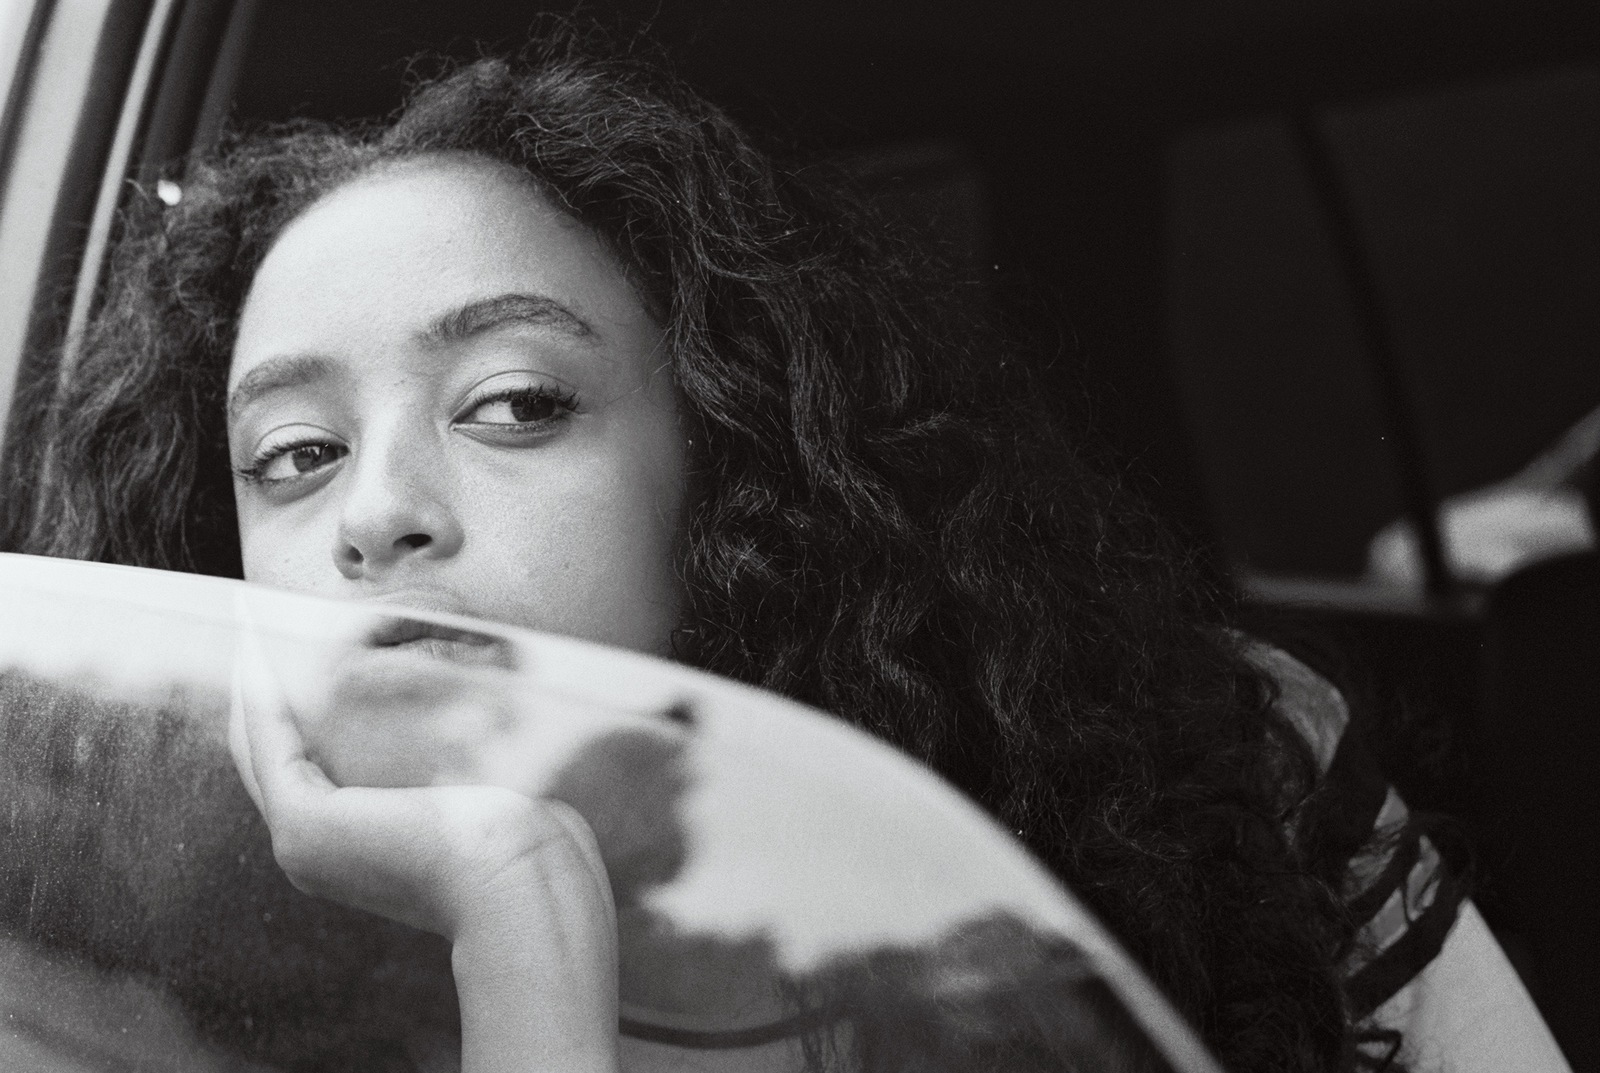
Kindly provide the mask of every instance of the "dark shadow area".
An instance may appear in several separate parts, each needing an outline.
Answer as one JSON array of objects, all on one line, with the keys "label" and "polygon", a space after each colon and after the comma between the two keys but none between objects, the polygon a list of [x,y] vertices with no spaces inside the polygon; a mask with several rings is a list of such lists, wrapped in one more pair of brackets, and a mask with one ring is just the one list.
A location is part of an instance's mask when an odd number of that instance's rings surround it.
[{"label": "dark shadow area", "polygon": [[1576,1071],[1586,1073],[1600,1070],[1600,1017],[1596,1017],[1600,985],[1600,891],[1600,798],[1595,791],[1595,766],[1600,754],[1600,557],[1585,554],[1541,563],[1512,576],[1493,593],[1488,612],[1485,705],[1474,735],[1475,824],[1482,833],[1480,854],[1494,885],[1490,904],[1531,963],[1529,985]]},{"label": "dark shadow area", "polygon": [[[1348,164],[1374,180],[1361,188],[1377,198],[1361,208],[1378,233],[1408,244],[1407,231],[1391,231],[1397,214],[1425,229],[1440,216],[1417,212],[1409,166],[1464,136],[1483,133],[1477,165],[1457,154],[1443,163],[1466,189],[1480,173],[1488,189],[1542,134],[1427,104],[1435,98],[1495,92],[1494,83],[1595,60],[1600,8],[1573,0],[1308,4],[1289,8],[1256,0],[1213,0],[1082,6],[1019,0],[977,8],[952,2],[856,4],[833,0],[792,9],[747,10],[716,0],[668,6],[623,0],[580,9],[624,38],[643,28],[687,78],[790,156],[846,158],[890,201],[902,186],[922,201],[966,202],[958,214],[920,224],[960,251],[1001,313],[1038,341],[1063,408],[1109,437],[1143,488],[1197,536],[1211,533],[1217,506],[1189,437],[1197,417],[1173,382],[1168,263],[1175,248],[1171,149],[1189,130],[1256,116],[1285,117],[1307,109],[1339,109]],[[237,95],[235,118],[246,124],[298,115],[343,118],[383,115],[398,104],[419,52],[463,58],[520,48],[543,12],[569,12],[570,6],[496,2],[449,9],[420,2],[264,0]],[[1317,346],[1322,327],[1313,306],[1277,308],[1295,341]],[[1541,320],[1541,355],[1576,337],[1582,325]],[[928,145],[947,147],[934,179],[926,168]],[[1348,563],[1348,553],[1329,548],[1306,562]],[[1457,251],[1437,249],[1432,263],[1452,269]],[[1263,209],[1298,193],[1272,189]],[[1268,407],[1289,405],[1262,390],[1255,392]],[[1430,257],[1425,246],[1386,247]]]}]

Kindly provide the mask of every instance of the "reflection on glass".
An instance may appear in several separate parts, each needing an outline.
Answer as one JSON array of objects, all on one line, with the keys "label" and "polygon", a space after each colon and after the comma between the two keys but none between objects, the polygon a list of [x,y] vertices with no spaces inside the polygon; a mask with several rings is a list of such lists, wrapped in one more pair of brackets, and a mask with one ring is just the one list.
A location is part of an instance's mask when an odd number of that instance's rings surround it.
[{"label": "reflection on glass", "polygon": [[340,785],[492,784],[572,804],[594,829],[617,903],[623,1048],[669,1047],[738,1057],[776,1048],[793,1067],[881,1070],[1213,1069],[1199,1047],[1075,901],[997,827],[916,764],[835,721],[780,698],[643,656],[457,619],[325,602],[212,579],[0,555],[0,962],[9,1064],[72,1071],[114,1059],[113,1068],[428,1071],[456,1068],[459,1021],[448,946],[440,938],[300,893],[284,877],[230,752],[230,728],[249,705],[279,705],[298,725],[309,755]]}]

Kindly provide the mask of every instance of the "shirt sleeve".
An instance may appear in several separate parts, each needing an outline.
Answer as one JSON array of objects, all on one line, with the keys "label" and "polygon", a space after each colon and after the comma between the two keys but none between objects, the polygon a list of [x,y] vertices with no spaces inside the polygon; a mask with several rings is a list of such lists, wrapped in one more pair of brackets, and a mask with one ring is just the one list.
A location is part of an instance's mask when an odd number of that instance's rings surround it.
[{"label": "shirt sleeve", "polygon": [[1360,930],[1346,966],[1345,992],[1352,1019],[1365,1029],[1367,1056],[1380,1060],[1397,1049],[1411,1068],[1468,1071],[1512,1068],[1560,1073],[1569,1069],[1524,987],[1470,901],[1463,871],[1443,854],[1428,833],[1429,820],[1413,813],[1389,784],[1351,726],[1348,707],[1337,688],[1280,649],[1248,641],[1246,657],[1275,679],[1279,689],[1277,710],[1307,741],[1323,775],[1323,792],[1332,797],[1332,817],[1322,838],[1349,862],[1343,893]]}]

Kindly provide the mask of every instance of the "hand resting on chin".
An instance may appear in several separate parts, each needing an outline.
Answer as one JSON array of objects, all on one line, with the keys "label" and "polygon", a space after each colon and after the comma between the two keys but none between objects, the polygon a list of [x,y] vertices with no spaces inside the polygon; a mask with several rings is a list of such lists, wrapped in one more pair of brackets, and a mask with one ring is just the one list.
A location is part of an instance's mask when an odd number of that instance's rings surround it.
[{"label": "hand resting on chin", "polygon": [[[310,757],[307,741],[260,659],[242,659],[229,739],[239,771],[271,832],[274,856],[297,889],[442,935],[449,940],[462,1015],[462,1073],[561,1070],[565,1073],[611,1073],[618,1068],[616,924],[610,886],[593,834],[581,816],[567,805],[493,785],[429,784],[461,781],[463,755],[447,717],[433,726],[411,727],[402,750],[371,741],[372,763],[334,764],[332,773]],[[447,769],[429,772],[430,755]]]}]

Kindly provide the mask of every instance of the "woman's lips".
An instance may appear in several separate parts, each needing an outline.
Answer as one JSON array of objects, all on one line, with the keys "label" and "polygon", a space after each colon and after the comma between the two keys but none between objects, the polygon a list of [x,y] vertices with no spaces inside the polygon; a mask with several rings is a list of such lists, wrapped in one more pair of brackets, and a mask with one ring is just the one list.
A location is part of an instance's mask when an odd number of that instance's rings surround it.
[{"label": "woman's lips", "polygon": [[503,638],[478,631],[456,628],[411,617],[385,616],[368,632],[365,646],[370,649],[390,651],[472,665],[493,666],[508,670],[516,669],[513,647]]}]

